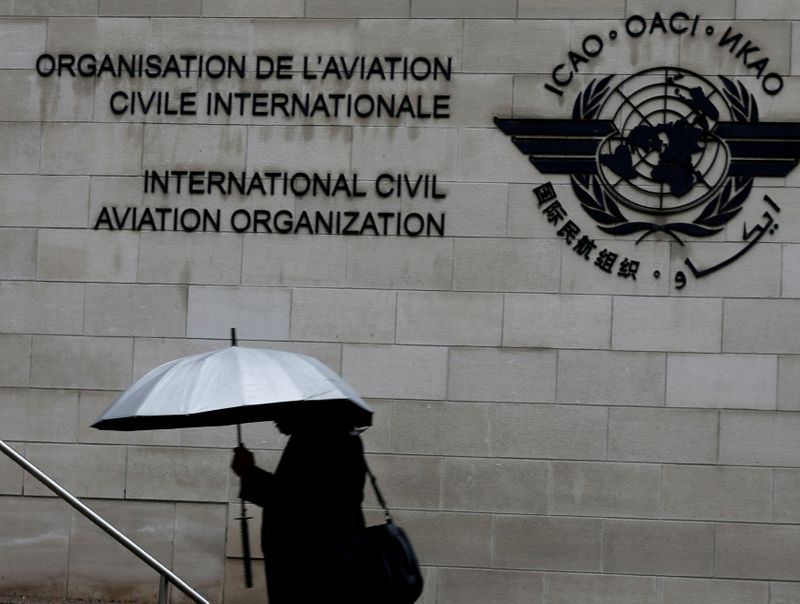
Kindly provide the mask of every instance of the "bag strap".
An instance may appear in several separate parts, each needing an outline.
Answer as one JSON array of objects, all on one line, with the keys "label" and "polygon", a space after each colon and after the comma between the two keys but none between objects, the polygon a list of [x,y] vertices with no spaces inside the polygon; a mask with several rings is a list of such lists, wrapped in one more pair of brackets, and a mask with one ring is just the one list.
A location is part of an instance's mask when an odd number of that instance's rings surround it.
[{"label": "bag strap", "polygon": [[387,522],[394,522],[385,500],[378,486],[376,477],[371,470],[364,456],[364,467],[370,479],[374,492],[379,503],[383,509],[385,518]]}]

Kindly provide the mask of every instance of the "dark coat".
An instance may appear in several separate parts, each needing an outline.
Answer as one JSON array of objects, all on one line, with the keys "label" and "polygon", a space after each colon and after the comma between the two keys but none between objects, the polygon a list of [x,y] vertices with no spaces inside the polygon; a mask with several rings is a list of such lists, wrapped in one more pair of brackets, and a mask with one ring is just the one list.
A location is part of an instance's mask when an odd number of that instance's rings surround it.
[{"label": "dark coat", "polygon": [[270,604],[316,604],[326,602],[346,604],[369,604],[364,572],[366,549],[363,533],[364,519],[361,507],[366,473],[361,438],[346,431],[309,431],[294,433],[289,440],[274,474],[255,467],[243,477],[241,497],[263,507],[262,547],[264,554]]}]

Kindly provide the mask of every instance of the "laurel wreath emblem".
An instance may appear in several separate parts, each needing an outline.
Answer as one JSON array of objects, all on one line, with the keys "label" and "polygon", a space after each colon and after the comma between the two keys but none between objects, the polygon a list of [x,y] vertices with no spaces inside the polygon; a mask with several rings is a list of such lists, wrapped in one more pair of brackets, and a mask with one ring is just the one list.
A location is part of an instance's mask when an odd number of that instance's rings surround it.
[{"label": "laurel wreath emblem", "polygon": [[[708,237],[722,230],[725,224],[738,214],[750,193],[754,178],[747,176],[740,177],[728,176],[722,186],[705,204],[699,215],[690,222],[659,224],[648,222],[631,222],[621,211],[618,204],[596,174],[571,175],[572,187],[584,210],[595,220],[602,231],[614,235],[626,235],[645,231],[637,243],[655,232],[662,232],[672,237],[682,245],[682,241],[678,234],[696,237]],[[756,123],[759,118],[758,109],[754,97],[740,81],[737,85],[726,77],[719,76],[723,85],[722,92],[729,105],[734,119],[741,123]],[[613,76],[607,76],[598,80],[594,80],[577,96],[573,109],[573,120],[593,120],[598,118],[604,102],[610,91],[609,84]]]}]

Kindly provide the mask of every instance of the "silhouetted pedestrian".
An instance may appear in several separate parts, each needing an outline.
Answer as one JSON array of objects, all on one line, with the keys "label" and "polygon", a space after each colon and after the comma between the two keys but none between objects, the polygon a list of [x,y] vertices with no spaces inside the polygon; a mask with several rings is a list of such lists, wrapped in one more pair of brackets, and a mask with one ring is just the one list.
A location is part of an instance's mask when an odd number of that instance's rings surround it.
[{"label": "silhouetted pedestrian", "polygon": [[274,474],[258,468],[250,451],[243,447],[235,448],[232,468],[242,479],[241,497],[263,508],[262,543],[270,604],[318,604],[326,602],[341,604],[372,604],[364,571],[366,551],[362,505],[366,471],[361,438],[349,427],[328,421],[304,424],[290,420],[278,421],[278,428],[290,437]]}]

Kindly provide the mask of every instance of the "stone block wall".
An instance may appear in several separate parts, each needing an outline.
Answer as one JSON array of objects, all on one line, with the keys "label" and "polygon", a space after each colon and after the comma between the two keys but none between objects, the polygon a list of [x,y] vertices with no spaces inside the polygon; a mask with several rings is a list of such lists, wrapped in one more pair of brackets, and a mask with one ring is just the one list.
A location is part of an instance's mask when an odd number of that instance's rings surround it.
[{"label": "stone block wall", "polygon": [[[236,326],[242,345],[307,353],[331,366],[375,408],[374,424],[364,435],[368,455],[400,523],[410,534],[425,570],[424,604],[797,604],[800,599],[800,246],[799,169],[779,178],[759,177],[739,217],[713,236],[680,243],[666,234],[610,236],[583,214],[566,174],[541,174],[493,123],[493,117],[570,118],[575,95],[596,78],[667,66],[733,78],[753,93],[764,121],[800,122],[800,6],[793,1],[475,0],[0,0],[0,437],[88,503],[217,604],[265,602],[263,577],[257,566],[253,590],[242,588],[236,478],[229,470],[234,427],[122,433],[95,431],[89,426],[121,390],[160,362],[229,345],[229,329]],[[0,595],[120,601],[154,601],[159,577],[0,455]],[[450,111],[446,119],[216,115],[114,114],[108,100],[117,89],[199,93],[242,91],[449,95]],[[319,235],[240,232],[224,221],[219,231],[95,228],[104,207],[244,210],[433,212],[446,214],[444,236]],[[295,70],[287,80],[179,78],[42,77],[36,59],[45,54],[294,56]],[[364,198],[145,193],[145,170],[356,173],[367,193]],[[303,56],[450,58],[453,72],[450,80],[305,80],[297,70]],[[606,273],[574,252],[544,215],[531,189],[547,182],[597,246],[642,261],[637,280]],[[743,249],[742,230],[762,221],[765,193],[780,207],[778,226],[733,263],[699,280],[690,276],[685,257],[712,266]],[[602,54],[583,65],[562,97],[546,91],[552,69],[597,31],[606,41]],[[378,197],[373,187],[380,174],[436,175],[444,198]],[[658,32],[624,37],[626,19],[642,14],[650,25],[657,11],[667,21],[677,11],[701,17],[697,36]],[[265,467],[274,467],[285,441],[270,424],[244,425],[244,440]],[[741,32],[762,54],[738,56],[704,34],[705,27]],[[779,95],[769,95],[749,63],[764,55],[785,84]],[[368,517],[379,522],[377,501],[367,492]]]}]

